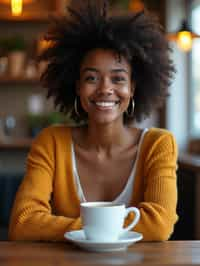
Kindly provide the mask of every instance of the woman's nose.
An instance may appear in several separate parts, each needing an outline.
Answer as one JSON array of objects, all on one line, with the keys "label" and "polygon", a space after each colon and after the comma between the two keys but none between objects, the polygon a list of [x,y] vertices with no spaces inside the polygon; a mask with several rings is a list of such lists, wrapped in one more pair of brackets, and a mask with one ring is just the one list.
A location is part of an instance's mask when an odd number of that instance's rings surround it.
[{"label": "woman's nose", "polygon": [[105,79],[107,78],[103,79],[102,79],[99,85],[98,89],[99,93],[112,94],[113,92],[113,86],[109,79]]}]

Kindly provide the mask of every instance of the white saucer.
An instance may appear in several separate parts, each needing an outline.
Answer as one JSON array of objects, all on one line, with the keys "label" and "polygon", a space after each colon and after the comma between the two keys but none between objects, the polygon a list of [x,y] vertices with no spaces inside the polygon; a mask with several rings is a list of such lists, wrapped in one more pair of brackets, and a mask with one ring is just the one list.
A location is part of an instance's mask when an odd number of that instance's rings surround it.
[{"label": "white saucer", "polygon": [[86,238],[83,230],[79,230],[75,231],[65,232],[64,237],[68,240],[72,242],[76,245],[82,248],[90,251],[99,252],[104,252],[119,251],[124,250],[129,246],[134,243],[142,239],[143,237],[141,233],[139,233],[132,231],[124,233],[120,238],[120,239],[115,242],[99,242],[88,240]]}]

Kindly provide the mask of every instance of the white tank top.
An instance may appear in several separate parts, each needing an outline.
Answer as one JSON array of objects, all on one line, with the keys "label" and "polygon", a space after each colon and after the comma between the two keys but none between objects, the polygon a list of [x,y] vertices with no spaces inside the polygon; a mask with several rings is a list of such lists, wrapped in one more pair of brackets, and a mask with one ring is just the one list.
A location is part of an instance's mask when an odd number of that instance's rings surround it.
[{"label": "white tank top", "polygon": [[[137,152],[135,161],[129,177],[127,182],[123,190],[112,202],[118,204],[124,204],[127,206],[129,206],[132,196],[134,181],[135,174],[137,165],[138,157],[139,159],[139,154],[142,142],[145,134],[148,130],[149,129],[145,128],[142,133],[140,138]],[[74,147],[73,142],[72,143],[72,148],[71,146],[72,154],[72,163],[73,173],[77,190],[79,196],[80,202],[86,202],[87,200],[84,195],[77,169],[76,162]]]}]

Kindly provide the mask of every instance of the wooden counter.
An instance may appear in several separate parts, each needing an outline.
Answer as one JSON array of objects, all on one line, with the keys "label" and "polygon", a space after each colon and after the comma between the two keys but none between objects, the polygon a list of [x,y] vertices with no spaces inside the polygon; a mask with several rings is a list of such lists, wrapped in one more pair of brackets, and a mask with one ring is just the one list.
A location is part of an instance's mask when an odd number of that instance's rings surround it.
[{"label": "wooden counter", "polygon": [[139,242],[133,245],[125,251],[118,252],[96,253],[87,252],[76,247],[68,243],[53,243],[19,242],[1,242],[0,243],[0,265],[13,266],[25,265],[34,266],[51,266],[55,265],[70,266],[102,266],[121,265],[125,266],[136,265],[200,265],[200,241],[176,241],[154,242],[147,242],[145,243]]}]

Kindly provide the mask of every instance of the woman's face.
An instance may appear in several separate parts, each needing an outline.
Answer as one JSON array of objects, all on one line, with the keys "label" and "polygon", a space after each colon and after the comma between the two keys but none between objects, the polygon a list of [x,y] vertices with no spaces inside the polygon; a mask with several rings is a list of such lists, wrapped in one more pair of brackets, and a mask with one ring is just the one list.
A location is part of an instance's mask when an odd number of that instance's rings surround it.
[{"label": "woman's face", "polygon": [[98,123],[110,123],[119,120],[123,121],[123,113],[127,110],[129,103],[130,99],[133,95],[133,91],[131,77],[131,69],[130,65],[127,60],[123,57],[119,57],[113,50],[96,49],[89,52],[84,58],[81,65],[80,70],[80,79],[77,83],[77,93],[80,97],[81,105],[85,112],[87,112],[89,120]]}]

